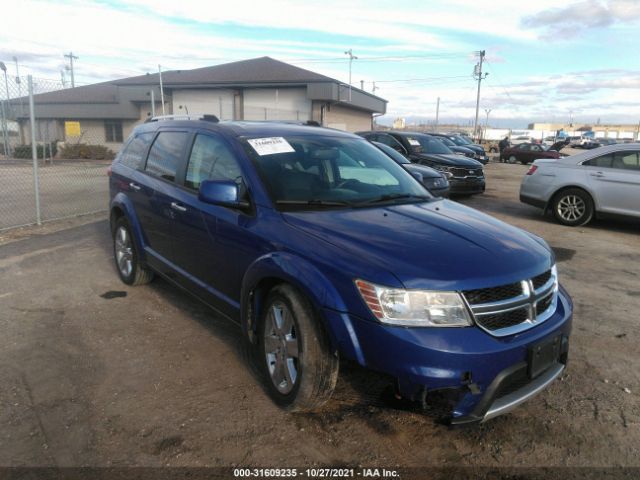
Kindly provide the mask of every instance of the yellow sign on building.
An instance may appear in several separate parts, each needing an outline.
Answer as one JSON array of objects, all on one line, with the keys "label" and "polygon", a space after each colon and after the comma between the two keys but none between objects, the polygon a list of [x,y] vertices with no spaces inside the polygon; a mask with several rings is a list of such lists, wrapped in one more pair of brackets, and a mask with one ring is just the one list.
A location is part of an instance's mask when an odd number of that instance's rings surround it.
[{"label": "yellow sign on building", "polygon": [[65,136],[68,137],[77,137],[81,135],[80,121],[65,121]]}]

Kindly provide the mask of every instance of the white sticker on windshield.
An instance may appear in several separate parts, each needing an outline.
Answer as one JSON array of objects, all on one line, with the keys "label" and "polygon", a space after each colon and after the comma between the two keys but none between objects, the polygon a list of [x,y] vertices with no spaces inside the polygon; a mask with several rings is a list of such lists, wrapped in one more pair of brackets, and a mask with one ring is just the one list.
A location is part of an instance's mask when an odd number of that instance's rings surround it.
[{"label": "white sticker on windshield", "polygon": [[267,138],[247,139],[248,142],[256,152],[260,156],[283,153],[295,152],[291,145],[282,137],[269,137]]},{"label": "white sticker on windshield", "polygon": [[420,146],[420,144],[418,140],[411,138],[409,138],[408,141],[410,145],[415,146]]}]

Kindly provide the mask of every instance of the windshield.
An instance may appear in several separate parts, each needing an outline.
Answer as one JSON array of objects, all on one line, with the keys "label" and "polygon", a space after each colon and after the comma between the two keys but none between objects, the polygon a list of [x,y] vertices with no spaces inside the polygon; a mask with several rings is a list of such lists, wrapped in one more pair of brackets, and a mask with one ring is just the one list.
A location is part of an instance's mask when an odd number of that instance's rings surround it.
[{"label": "windshield", "polygon": [[403,155],[389,146],[378,142],[371,142],[375,145],[386,154],[398,163],[401,164],[410,164],[411,162]]},{"label": "windshield", "polygon": [[256,166],[274,202],[279,209],[353,208],[382,203],[411,202],[430,200],[431,196],[423,186],[391,158],[364,139],[313,135],[247,139],[243,141],[245,150]]},{"label": "windshield", "polygon": [[455,136],[454,139],[455,142],[457,138],[460,142],[461,143],[456,142],[457,144],[462,146],[474,144],[472,142],[463,136]]},{"label": "windshield", "polygon": [[434,137],[423,135],[414,135],[406,137],[414,153],[443,154],[452,154],[453,152],[445,145],[440,141]]},{"label": "windshield", "polygon": [[456,136],[452,136],[454,137],[449,137],[455,144],[459,146],[463,146],[468,145],[466,144],[468,143],[461,139],[463,138]]},{"label": "windshield", "polygon": [[449,147],[453,146],[457,146],[453,141],[446,137],[442,137],[438,136],[437,138],[440,142]]}]

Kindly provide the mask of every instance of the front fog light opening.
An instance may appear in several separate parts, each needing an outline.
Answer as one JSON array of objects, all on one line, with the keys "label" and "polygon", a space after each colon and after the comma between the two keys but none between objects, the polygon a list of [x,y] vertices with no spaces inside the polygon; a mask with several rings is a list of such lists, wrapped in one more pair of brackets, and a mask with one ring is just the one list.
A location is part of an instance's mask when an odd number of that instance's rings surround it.
[{"label": "front fog light opening", "polygon": [[355,283],[361,296],[376,319],[385,324],[404,326],[429,327],[464,327],[472,325],[471,317],[464,301],[458,292],[448,291],[410,290],[384,287],[361,280],[356,280]]}]

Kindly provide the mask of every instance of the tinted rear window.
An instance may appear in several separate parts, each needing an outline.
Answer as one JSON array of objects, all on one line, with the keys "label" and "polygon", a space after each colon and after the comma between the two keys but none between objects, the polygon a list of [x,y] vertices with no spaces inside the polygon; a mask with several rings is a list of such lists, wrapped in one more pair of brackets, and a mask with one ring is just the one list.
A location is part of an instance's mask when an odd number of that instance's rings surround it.
[{"label": "tinted rear window", "polygon": [[148,148],[153,138],[153,133],[144,133],[136,136],[125,146],[119,158],[120,163],[134,169],[142,169],[144,165],[145,155]]},{"label": "tinted rear window", "polygon": [[146,171],[153,174],[170,181],[174,182],[188,135],[186,132],[160,132],[152,146],[147,160]]}]

